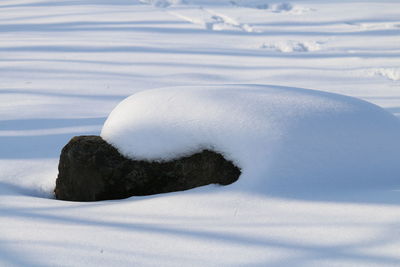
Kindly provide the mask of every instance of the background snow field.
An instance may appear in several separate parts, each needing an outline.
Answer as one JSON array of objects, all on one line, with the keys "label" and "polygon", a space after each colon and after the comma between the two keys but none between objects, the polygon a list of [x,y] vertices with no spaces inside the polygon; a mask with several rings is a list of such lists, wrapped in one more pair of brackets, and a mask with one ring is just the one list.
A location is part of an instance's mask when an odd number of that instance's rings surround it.
[{"label": "background snow field", "polygon": [[[399,135],[400,97],[400,2],[396,0],[333,1],[199,0],[1,0],[0,5],[0,266],[400,266],[400,214]],[[65,202],[52,199],[60,151],[73,135],[96,134],[105,136],[128,154],[133,147],[138,151],[137,157],[158,158],[189,152],[203,146],[212,146],[239,164],[245,172],[238,182],[228,186],[208,186],[182,192],[93,203]],[[377,106],[354,99],[328,93],[337,93],[368,101]],[[135,139],[119,138],[134,130]],[[126,110],[133,113],[125,117],[115,115]],[[298,88],[317,89],[325,93]]]}]

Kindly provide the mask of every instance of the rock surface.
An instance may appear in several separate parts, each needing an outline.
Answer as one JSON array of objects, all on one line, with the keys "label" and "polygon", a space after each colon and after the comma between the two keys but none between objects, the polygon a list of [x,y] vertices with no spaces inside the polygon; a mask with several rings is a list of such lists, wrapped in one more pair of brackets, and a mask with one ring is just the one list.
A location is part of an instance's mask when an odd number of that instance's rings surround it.
[{"label": "rock surface", "polygon": [[118,199],[126,198],[132,196],[140,196],[185,190],[200,186],[211,184],[227,185],[236,181],[241,173],[239,169],[232,162],[228,161],[220,154],[207,150],[188,156],[166,162],[155,162],[132,160],[123,156],[111,145],[98,136],[78,136],[71,139],[69,143],[62,149],[59,165],[59,172],[54,192],[56,199],[74,201],[92,201]]}]

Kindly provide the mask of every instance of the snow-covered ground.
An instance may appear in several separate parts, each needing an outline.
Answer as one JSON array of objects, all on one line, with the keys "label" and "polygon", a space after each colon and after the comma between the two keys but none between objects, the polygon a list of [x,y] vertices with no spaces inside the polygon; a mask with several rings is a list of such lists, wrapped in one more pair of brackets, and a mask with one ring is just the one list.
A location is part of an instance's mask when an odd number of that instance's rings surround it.
[{"label": "snow-covered ground", "polygon": [[[165,87],[234,84],[256,84],[315,89],[359,98],[373,103],[400,118],[400,2],[396,0],[372,1],[329,1],[199,0],[58,0],[1,0],[0,8],[0,266],[7,266],[196,266],[245,266],[399,266],[400,259],[400,182],[387,183],[388,178],[396,175],[388,166],[395,166],[398,143],[395,136],[385,137],[364,129],[391,129],[385,121],[373,125],[374,112],[366,112],[364,117],[343,123],[358,134],[360,143],[369,141],[368,151],[376,147],[377,166],[360,152],[350,159],[359,170],[365,161],[366,180],[357,175],[345,189],[332,186],[331,190],[319,190],[311,185],[306,189],[299,186],[306,177],[296,176],[296,170],[284,170],[296,184],[285,191],[262,189],[240,190],[240,183],[224,187],[209,186],[183,192],[92,203],[64,202],[51,199],[57,172],[58,157],[62,147],[74,135],[99,134],[105,120],[117,104],[127,96],[144,90]],[[279,118],[291,115],[292,121],[303,119],[295,107],[280,105],[281,114],[273,113]],[[392,155],[378,148],[375,141],[393,145]],[[315,154],[308,168],[323,169]],[[344,147],[349,139],[337,140],[338,149]],[[290,150],[296,143],[292,140],[286,147]],[[328,118],[323,125],[336,125]],[[292,157],[292,163],[297,167],[302,165]],[[336,173],[344,172],[342,166],[337,166]],[[287,166],[287,162],[274,162],[280,166]]]}]

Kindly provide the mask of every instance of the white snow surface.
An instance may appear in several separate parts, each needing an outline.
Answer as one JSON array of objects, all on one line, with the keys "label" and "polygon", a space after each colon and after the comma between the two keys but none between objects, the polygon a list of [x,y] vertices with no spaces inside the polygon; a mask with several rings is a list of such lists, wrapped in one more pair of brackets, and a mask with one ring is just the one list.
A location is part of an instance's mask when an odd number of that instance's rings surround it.
[{"label": "white snow surface", "polygon": [[[400,266],[400,183],[398,177],[398,125],[394,118],[375,106],[350,98],[301,89],[306,88],[358,98],[375,104],[398,118],[400,114],[400,2],[396,0],[343,1],[298,0],[294,1],[259,0],[1,0],[0,5],[0,266]],[[180,91],[170,100],[182,106],[209,107],[190,114],[172,113],[173,108],[161,115],[154,106],[134,108],[152,110],[147,126],[175,133],[159,135],[163,137],[175,137],[184,129],[190,130],[193,136],[183,136],[182,142],[194,137],[199,138],[197,145],[219,150],[242,167],[243,174],[237,182],[228,186],[208,186],[182,192],[91,203],[57,201],[52,198],[60,150],[75,135],[99,134],[109,114],[125,97],[161,98],[173,91]],[[250,131],[242,116],[249,116],[252,111],[264,122]],[[247,106],[260,91],[272,96],[270,100],[260,96],[256,101],[272,103],[269,107]],[[172,151],[171,156],[201,148],[185,146],[183,150]],[[210,131],[200,136],[194,129],[207,126]],[[262,153],[263,158],[243,153],[250,150]],[[165,156],[145,154],[152,151],[143,151],[142,157],[160,158]],[[229,118],[215,126],[211,125],[224,115]],[[168,125],[160,118],[177,121],[176,125]],[[222,111],[234,103],[235,107],[228,112]],[[182,122],[181,117],[190,116],[191,121]],[[234,119],[244,124],[227,124]],[[168,102],[160,101],[159,106],[165,108]],[[169,143],[156,148],[170,149]],[[235,128],[225,132],[221,126]],[[251,137],[235,142],[240,136]],[[267,139],[258,141],[263,133]],[[153,131],[147,135],[155,138]],[[256,124],[256,115],[251,122]]]},{"label": "white snow surface", "polygon": [[222,85],[218,86],[178,87],[149,90],[134,94],[123,101],[111,112],[102,129],[101,136],[126,156],[134,159],[157,160],[167,160],[208,149],[219,151],[239,166],[243,172],[243,176],[235,187],[271,191],[273,186],[279,185],[296,190],[300,190],[300,186],[329,187],[341,185],[362,187],[369,186],[384,186],[397,184],[400,171],[400,165],[397,160],[400,156],[400,122],[396,117],[377,106],[355,98],[313,90],[273,86],[241,85]]}]

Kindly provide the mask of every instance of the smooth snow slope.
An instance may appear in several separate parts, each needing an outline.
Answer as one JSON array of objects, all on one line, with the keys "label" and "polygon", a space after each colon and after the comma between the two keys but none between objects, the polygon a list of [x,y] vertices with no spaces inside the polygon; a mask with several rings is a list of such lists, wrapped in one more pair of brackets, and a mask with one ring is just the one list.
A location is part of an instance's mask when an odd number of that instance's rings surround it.
[{"label": "smooth snow slope", "polygon": [[398,161],[400,157],[400,122],[396,117],[375,105],[353,98],[340,95],[304,89],[272,86],[242,85],[227,85],[223,86],[206,86],[165,88],[137,93],[122,101],[111,113],[102,129],[101,136],[116,147],[123,154],[131,158],[153,160],[167,160],[199,151],[203,149],[211,149],[221,152],[229,159],[235,162],[243,171],[242,177],[235,188],[242,187],[255,189],[262,192],[274,192],[274,186],[280,185],[287,189],[300,190],[301,186],[330,189],[338,187],[382,187],[399,185],[400,165]]},{"label": "smooth snow slope", "polygon": [[[140,91],[164,87],[236,84],[268,84],[315,89],[357,97],[379,105],[396,116],[400,117],[400,2],[396,0],[343,1],[298,0],[294,1],[260,0],[53,0],[0,0],[0,266],[369,266],[399,266],[400,186],[388,186],[381,189],[359,183],[347,190],[299,190],[303,194],[276,190],[259,194],[254,190],[244,190],[236,184],[225,187],[210,186],[178,193],[95,203],[75,203],[51,200],[60,151],[73,135],[99,134],[108,115],[125,98]],[[373,181],[387,178],[382,171]]]}]

